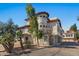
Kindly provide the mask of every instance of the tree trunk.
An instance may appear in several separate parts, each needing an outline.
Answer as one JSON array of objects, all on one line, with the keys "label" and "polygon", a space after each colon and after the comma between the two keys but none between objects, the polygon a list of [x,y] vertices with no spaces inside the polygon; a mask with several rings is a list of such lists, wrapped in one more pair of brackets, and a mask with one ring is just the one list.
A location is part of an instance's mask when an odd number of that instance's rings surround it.
[{"label": "tree trunk", "polygon": [[6,51],[6,52],[11,53],[12,53],[12,51],[14,44],[13,44],[9,42],[6,44],[2,44]]},{"label": "tree trunk", "polygon": [[6,44],[2,44],[5,49],[5,51],[9,53],[9,50]]},{"label": "tree trunk", "polygon": [[21,37],[20,38],[20,43],[22,50],[24,49]]},{"label": "tree trunk", "polygon": [[39,46],[39,40],[37,36],[37,46]]},{"label": "tree trunk", "polygon": [[[38,31],[37,31],[37,45],[39,46]],[[37,29],[38,30],[38,29]]]},{"label": "tree trunk", "polygon": [[34,44],[34,40],[33,42],[34,38],[33,35],[31,35],[32,39],[32,44]]},{"label": "tree trunk", "polygon": [[14,43],[10,42],[8,42],[9,46],[9,48],[8,48],[10,52],[11,53],[13,49],[14,45]]}]

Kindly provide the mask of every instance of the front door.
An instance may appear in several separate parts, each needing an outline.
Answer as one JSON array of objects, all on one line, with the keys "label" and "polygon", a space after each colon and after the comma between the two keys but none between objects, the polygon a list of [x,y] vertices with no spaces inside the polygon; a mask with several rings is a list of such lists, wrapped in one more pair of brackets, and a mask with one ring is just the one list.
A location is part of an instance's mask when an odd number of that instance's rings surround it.
[{"label": "front door", "polygon": [[53,45],[53,39],[52,36],[49,40],[49,45]]},{"label": "front door", "polygon": [[25,41],[27,44],[28,40],[28,37],[25,37]]}]

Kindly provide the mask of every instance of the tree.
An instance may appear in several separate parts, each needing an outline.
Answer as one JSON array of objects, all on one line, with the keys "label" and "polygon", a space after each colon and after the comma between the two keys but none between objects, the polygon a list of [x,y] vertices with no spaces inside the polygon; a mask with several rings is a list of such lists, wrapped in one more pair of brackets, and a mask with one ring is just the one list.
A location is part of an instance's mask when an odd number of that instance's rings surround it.
[{"label": "tree", "polygon": [[79,39],[79,32],[78,32],[76,24],[73,24],[70,29],[71,30],[75,32],[75,38],[78,39]]},{"label": "tree", "polygon": [[0,42],[8,53],[11,53],[14,45],[14,41],[15,39],[17,26],[13,23],[12,19],[11,19],[6,23],[4,24],[3,22],[2,25],[0,27]]},{"label": "tree", "polygon": [[35,10],[32,6],[31,4],[27,4],[27,9],[26,7],[27,13],[28,18],[32,18],[30,17],[35,16]]},{"label": "tree", "polygon": [[77,21],[79,21],[79,16],[77,16]]},{"label": "tree", "polygon": [[39,43],[38,36],[39,36],[38,33],[39,33],[38,26],[37,17],[35,13],[35,8],[33,8],[31,4],[28,4],[26,9],[28,17],[30,21],[30,22],[29,26],[30,25],[29,31],[33,36],[34,37],[38,38],[37,39],[37,43],[39,47]]},{"label": "tree", "polygon": [[79,32],[76,33],[76,38],[79,39]]},{"label": "tree", "polygon": [[22,41],[22,31],[21,30],[17,30],[16,32],[17,38],[21,39],[20,40],[20,44],[22,49],[24,49]]},{"label": "tree", "polygon": [[77,32],[77,28],[76,24],[73,24],[70,29],[71,30],[75,32]]},{"label": "tree", "polygon": [[[79,39],[79,32],[78,29],[76,35],[77,39]],[[79,21],[79,15],[77,18],[77,21]]]},{"label": "tree", "polygon": [[38,33],[38,38],[42,39],[40,38],[42,38],[44,34],[42,33],[44,32],[39,30]]}]

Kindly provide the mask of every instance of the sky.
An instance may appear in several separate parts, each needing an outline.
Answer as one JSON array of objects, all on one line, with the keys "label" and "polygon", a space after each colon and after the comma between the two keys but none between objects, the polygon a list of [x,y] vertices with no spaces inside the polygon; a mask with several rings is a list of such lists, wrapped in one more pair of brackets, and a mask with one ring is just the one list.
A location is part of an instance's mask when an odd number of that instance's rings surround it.
[{"label": "sky", "polygon": [[[36,11],[37,12],[45,11],[49,13],[49,18],[58,17],[61,21],[62,26],[65,31],[69,29],[71,25],[73,25],[75,22],[79,30],[79,21],[77,21],[77,16],[79,16],[79,4],[75,3],[76,4],[72,3],[34,3],[32,4]],[[22,26],[26,24],[25,20],[23,20],[27,18],[27,15],[26,10],[27,4],[25,3],[0,3],[0,21],[5,22],[7,22],[11,17],[14,23],[20,25],[18,26]]]}]

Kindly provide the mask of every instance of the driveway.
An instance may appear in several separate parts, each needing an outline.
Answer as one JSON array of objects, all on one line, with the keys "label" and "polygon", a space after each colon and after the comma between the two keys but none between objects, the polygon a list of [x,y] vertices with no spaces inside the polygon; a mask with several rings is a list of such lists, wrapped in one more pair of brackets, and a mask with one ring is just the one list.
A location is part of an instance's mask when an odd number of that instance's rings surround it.
[{"label": "driveway", "polygon": [[[51,47],[47,48],[43,48],[33,49],[32,48],[31,53],[29,49],[26,49],[25,52],[19,51],[17,51],[21,54],[10,54],[10,55],[6,53],[3,51],[0,52],[0,55],[5,55],[5,54],[10,56],[14,55],[13,56],[15,55],[16,57],[17,55],[20,56],[79,56],[79,44],[74,42],[62,42],[64,43],[60,46]],[[28,52],[27,53],[27,51],[28,51]]]},{"label": "driveway", "polygon": [[35,50],[30,53],[26,54],[22,54],[22,56],[79,56],[79,44],[78,44],[74,42],[64,42],[62,46],[56,47],[44,48]]}]

